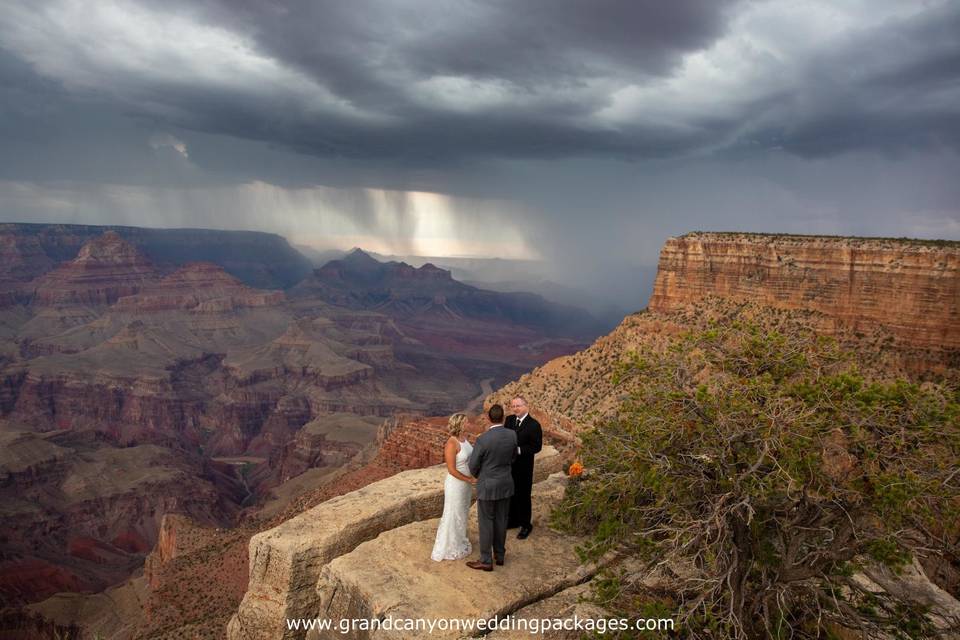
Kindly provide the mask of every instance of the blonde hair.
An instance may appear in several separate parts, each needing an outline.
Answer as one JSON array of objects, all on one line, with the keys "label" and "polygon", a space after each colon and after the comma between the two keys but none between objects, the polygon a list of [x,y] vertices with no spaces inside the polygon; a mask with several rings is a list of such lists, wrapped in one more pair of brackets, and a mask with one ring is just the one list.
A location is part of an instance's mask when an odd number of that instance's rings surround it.
[{"label": "blonde hair", "polygon": [[448,433],[453,436],[457,437],[460,436],[463,430],[463,426],[467,418],[466,414],[462,413],[455,413],[449,418],[448,425]]}]

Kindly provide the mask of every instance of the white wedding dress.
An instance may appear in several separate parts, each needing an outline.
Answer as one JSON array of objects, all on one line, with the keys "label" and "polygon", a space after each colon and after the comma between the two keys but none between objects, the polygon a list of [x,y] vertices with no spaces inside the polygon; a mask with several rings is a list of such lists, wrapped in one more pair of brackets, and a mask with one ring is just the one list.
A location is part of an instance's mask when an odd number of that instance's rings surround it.
[{"label": "white wedding dress", "polygon": [[[471,484],[456,478],[447,471],[444,486],[444,504],[442,516],[439,524],[431,557],[435,561],[462,559],[470,555],[472,548],[467,535],[467,524],[473,489]],[[466,476],[470,476],[468,461],[473,447],[468,441],[462,441],[455,460],[455,468]]]}]

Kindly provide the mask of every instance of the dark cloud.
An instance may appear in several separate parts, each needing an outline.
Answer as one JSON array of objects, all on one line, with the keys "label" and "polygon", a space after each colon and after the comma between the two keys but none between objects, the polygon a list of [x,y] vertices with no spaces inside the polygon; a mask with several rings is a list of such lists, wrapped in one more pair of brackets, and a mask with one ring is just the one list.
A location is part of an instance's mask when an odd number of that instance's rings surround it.
[{"label": "dark cloud", "polygon": [[[218,0],[178,5],[129,4],[127,11],[70,13],[73,3],[63,0],[0,14],[10,53],[26,60],[43,80],[17,69],[15,81],[25,85],[62,81],[76,95],[108,99],[129,113],[186,129],[268,142],[306,154],[433,166],[475,158],[588,156],[653,158],[754,145],[813,156],[867,148],[894,148],[936,144],[956,146],[960,43],[960,5],[950,3],[901,17],[885,3],[864,5],[863,13],[890,11],[891,18],[864,27],[855,21],[839,37],[806,46],[777,47],[776,33],[758,46],[756,35],[766,35],[742,16],[767,11],[780,29],[805,16],[749,4],[704,0],[674,1],[552,0],[469,2],[245,2]],[[684,64],[685,57],[697,52],[727,80],[715,86]],[[99,49],[103,30],[126,24],[116,52]],[[722,47],[741,51],[733,65]],[[41,32],[50,38],[46,43],[30,40]],[[140,64],[126,64],[123,57],[132,53]]]},{"label": "dark cloud", "polygon": [[0,214],[1,218],[267,229],[297,237],[330,232],[391,236],[394,252],[414,251],[428,199],[411,192],[443,194],[436,208],[463,237],[515,241],[556,262],[559,274],[592,288],[629,289],[631,272],[622,265],[652,264],[664,236],[697,228],[960,237],[960,193],[954,176],[960,169],[960,5],[951,1],[811,0],[801,3],[742,0],[508,0],[330,1],[187,0],[86,3],[76,0],[42,0],[0,6]]},{"label": "dark cloud", "polygon": [[859,149],[873,149],[890,152],[942,147],[960,149],[960,4],[945,3],[940,6],[901,20],[889,20],[873,27],[854,32],[834,49],[812,54],[797,89],[779,97],[779,103],[772,110],[777,122],[761,127],[760,135],[776,141],[787,151],[806,157],[824,156]]}]

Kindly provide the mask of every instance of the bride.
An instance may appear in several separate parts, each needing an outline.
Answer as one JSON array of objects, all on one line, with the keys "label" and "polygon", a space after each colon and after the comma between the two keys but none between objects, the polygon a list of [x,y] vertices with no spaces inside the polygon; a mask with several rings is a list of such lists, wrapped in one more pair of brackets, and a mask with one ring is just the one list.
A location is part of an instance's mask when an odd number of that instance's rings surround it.
[{"label": "bride", "polygon": [[471,554],[471,545],[467,536],[467,523],[472,494],[472,486],[477,480],[470,475],[468,461],[473,448],[463,433],[463,427],[467,416],[460,412],[450,417],[448,425],[449,436],[444,449],[444,458],[447,470],[444,486],[444,506],[431,556],[436,561],[461,559]]}]

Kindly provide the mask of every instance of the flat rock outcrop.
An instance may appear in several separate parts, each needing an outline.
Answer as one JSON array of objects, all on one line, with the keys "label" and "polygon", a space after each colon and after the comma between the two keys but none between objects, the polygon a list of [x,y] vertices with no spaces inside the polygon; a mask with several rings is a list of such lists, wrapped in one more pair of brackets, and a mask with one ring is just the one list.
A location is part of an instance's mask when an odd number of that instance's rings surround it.
[{"label": "flat rock outcrop", "polygon": [[[258,534],[250,540],[250,582],[242,603],[228,626],[228,637],[232,640],[304,637],[286,628],[285,619],[315,616],[320,604],[317,586],[321,570],[327,564],[383,532],[411,523],[438,517],[442,513],[444,469],[438,466],[406,471],[327,501],[269,530]],[[558,470],[561,463],[559,454],[551,447],[546,447],[537,458],[536,473],[539,480]],[[429,562],[429,549],[425,556]]]},{"label": "flat rock outcrop", "polygon": [[[323,567],[317,589],[321,597],[320,609],[313,616],[330,619],[336,624],[345,619],[392,619],[397,622],[411,620],[461,619],[467,622],[501,617],[587,579],[596,568],[580,566],[574,548],[582,539],[553,532],[546,526],[550,508],[562,499],[567,477],[559,473],[534,486],[533,496],[535,533],[523,542],[508,536],[505,564],[491,573],[471,570],[461,561],[435,562],[430,559],[439,519],[416,522],[383,533]],[[425,630],[383,629],[368,631],[358,629],[347,633],[335,630],[325,632],[311,631],[305,636],[310,640],[326,638],[415,638],[425,635]],[[431,637],[456,638],[483,634],[481,630],[465,630],[460,626],[446,629],[434,628]],[[475,504],[469,518],[468,536],[474,545],[479,540]]]},{"label": "flat rock outcrop", "polygon": [[485,636],[490,640],[530,640],[532,633],[544,640],[580,640],[586,632],[582,629],[578,630],[571,623],[570,628],[553,629],[553,624],[548,628],[543,624],[544,620],[563,620],[577,618],[583,621],[604,619],[610,614],[597,605],[586,600],[592,597],[593,585],[589,581],[568,588],[548,597],[520,609],[510,616],[515,621],[505,628],[498,628]]}]

